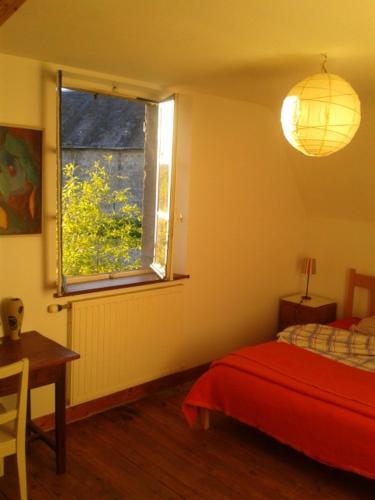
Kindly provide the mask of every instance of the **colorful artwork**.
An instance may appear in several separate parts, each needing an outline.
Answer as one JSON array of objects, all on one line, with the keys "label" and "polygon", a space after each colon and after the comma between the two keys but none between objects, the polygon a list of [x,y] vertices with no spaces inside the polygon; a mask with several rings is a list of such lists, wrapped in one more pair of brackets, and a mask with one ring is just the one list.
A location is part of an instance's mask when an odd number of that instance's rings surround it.
[{"label": "colorful artwork", "polygon": [[4,126],[0,126],[0,235],[28,234],[41,232],[41,209],[42,145],[42,132],[37,130]]}]

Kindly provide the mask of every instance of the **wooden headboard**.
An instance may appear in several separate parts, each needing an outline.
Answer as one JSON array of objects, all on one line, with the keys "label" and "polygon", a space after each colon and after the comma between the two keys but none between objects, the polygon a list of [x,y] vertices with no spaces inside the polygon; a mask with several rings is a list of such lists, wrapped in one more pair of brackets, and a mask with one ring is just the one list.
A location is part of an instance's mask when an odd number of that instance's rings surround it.
[{"label": "wooden headboard", "polygon": [[349,278],[346,297],[344,307],[344,317],[348,317],[348,318],[353,316],[353,307],[354,295],[355,287],[366,288],[369,292],[369,306],[368,315],[370,316],[375,315],[375,276],[370,276],[356,273],[355,269],[350,269],[349,274]]}]

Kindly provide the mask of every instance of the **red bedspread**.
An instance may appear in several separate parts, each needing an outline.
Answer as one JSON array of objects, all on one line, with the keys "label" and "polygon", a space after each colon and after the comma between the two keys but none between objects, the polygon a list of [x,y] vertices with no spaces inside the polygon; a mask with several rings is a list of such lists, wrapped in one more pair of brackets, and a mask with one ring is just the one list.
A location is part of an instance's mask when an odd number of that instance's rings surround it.
[{"label": "red bedspread", "polygon": [[375,479],[375,374],[350,367],[289,344],[271,342],[252,347],[244,348],[213,363],[211,367],[194,385],[184,403],[183,410],[191,426],[196,419],[198,407],[217,410],[259,429],[313,458],[325,463],[370,477]]}]

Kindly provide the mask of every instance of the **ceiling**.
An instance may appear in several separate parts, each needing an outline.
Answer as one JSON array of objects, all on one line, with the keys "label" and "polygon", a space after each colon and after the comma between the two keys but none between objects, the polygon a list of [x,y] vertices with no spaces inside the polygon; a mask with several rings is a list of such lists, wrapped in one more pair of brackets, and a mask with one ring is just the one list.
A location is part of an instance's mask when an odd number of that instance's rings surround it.
[{"label": "ceiling", "polygon": [[374,188],[375,184],[375,150],[373,146],[373,131],[375,124],[375,0],[117,0],[28,0],[0,28],[0,52],[146,81],[163,86],[176,86],[261,104],[270,108],[278,119],[281,102],[287,92],[296,82],[321,69],[321,53],[328,53],[328,71],[338,74],[349,81],[360,96],[363,111],[361,126],[350,146],[329,157],[317,159],[305,157],[284,142],[307,213],[318,216],[372,221],[375,210]]},{"label": "ceiling", "polygon": [[152,82],[165,86],[183,85],[214,94],[257,102],[270,106],[276,105],[297,79],[320,70],[322,52],[328,53],[328,70],[347,78],[355,88],[360,87],[363,92],[371,90],[375,83],[375,0],[206,0],[27,0],[20,8],[0,29],[0,52],[78,67]]}]

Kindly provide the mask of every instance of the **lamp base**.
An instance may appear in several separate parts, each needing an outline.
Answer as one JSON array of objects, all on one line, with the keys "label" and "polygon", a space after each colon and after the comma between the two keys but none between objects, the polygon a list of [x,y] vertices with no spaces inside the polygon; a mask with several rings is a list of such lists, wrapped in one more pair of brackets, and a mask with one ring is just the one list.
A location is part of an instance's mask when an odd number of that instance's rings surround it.
[{"label": "lamp base", "polygon": [[300,297],[304,300],[310,300],[313,298],[310,296],[304,295]]}]

